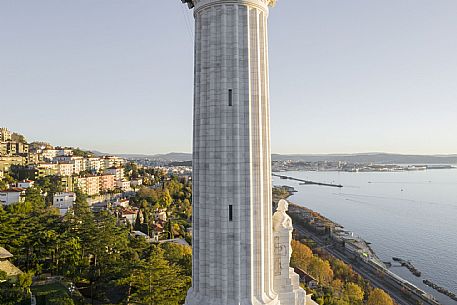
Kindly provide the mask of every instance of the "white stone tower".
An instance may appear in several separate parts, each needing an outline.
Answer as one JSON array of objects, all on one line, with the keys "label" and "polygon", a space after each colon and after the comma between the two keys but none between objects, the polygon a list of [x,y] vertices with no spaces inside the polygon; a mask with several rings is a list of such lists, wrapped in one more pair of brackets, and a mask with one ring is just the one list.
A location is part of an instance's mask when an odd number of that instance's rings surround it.
[{"label": "white stone tower", "polygon": [[193,280],[186,301],[186,305],[247,305],[262,304],[281,305],[274,287],[274,261],[272,229],[272,213],[268,67],[267,24],[269,6],[273,4],[273,0],[181,0],[194,9],[195,25],[195,78],[194,101],[193,168]]}]

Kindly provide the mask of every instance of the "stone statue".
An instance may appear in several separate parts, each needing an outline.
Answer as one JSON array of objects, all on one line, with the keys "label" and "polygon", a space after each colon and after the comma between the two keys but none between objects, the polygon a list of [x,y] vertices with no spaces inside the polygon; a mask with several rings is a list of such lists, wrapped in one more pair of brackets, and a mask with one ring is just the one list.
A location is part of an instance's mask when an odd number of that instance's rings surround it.
[{"label": "stone statue", "polygon": [[292,251],[291,243],[293,227],[292,224],[292,220],[286,212],[288,209],[288,202],[285,200],[280,200],[276,211],[273,216],[274,255],[274,287],[276,292],[278,293],[281,304],[304,305],[306,301],[306,293],[299,285],[299,276],[294,272],[293,268],[289,268]]},{"label": "stone statue", "polygon": [[289,252],[288,250],[289,261],[291,256],[292,252],[292,248],[291,245],[293,228],[292,224],[292,220],[288,214],[285,212],[288,211],[288,202],[285,200],[280,200],[276,211],[273,216],[273,229],[275,232],[284,231],[288,231],[288,244]]}]

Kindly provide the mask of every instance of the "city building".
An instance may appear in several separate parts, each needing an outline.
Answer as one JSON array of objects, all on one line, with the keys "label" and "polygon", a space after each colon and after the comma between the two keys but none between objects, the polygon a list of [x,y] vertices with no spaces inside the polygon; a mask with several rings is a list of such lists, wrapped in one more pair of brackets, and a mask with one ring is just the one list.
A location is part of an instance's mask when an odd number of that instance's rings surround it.
[{"label": "city building", "polygon": [[166,222],[167,220],[167,214],[165,210],[160,209],[156,211],[155,211],[154,215],[154,219],[155,221]]},{"label": "city building", "polygon": [[36,167],[36,173],[35,177],[38,178],[39,178],[51,175],[57,175],[58,171],[58,165],[54,163],[41,163],[37,166]]},{"label": "city building", "polygon": [[69,176],[73,175],[74,171],[74,164],[71,162],[63,162],[57,164],[57,175],[62,176]]},{"label": "city building", "polygon": [[34,183],[34,181],[32,180],[23,180],[17,183],[17,187],[20,188],[26,189],[32,187],[33,187]]},{"label": "city building", "polygon": [[60,184],[62,187],[64,192],[74,192],[74,186],[77,179],[77,177],[69,176],[59,176]]},{"label": "city building", "polygon": [[86,170],[86,163],[83,157],[76,156],[72,156],[70,162],[74,163],[73,164],[74,168],[73,170],[75,174],[79,174],[81,172]]},{"label": "city building", "polygon": [[72,156],[73,154],[73,150],[68,148],[59,148],[57,149],[56,150],[56,156]]},{"label": "city building", "polygon": [[53,197],[53,207],[59,209],[59,212],[61,216],[63,216],[67,213],[70,208],[72,208],[76,200],[76,194],[72,192],[64,192],[60,193],[56,193]]},{"label": "city building", "polygon": [[41,155],[43,159],[43,160],[48,161],[53,161],[53,160],[57,155],[57,150],[53,149],[45,149],[41,151]]},{"label": "city building", "polygon": [[85,168],[86,166],[86,170],[95,173],[99,172],[101,168],[101,162],[100,158],[96,157],[85,158],[86,163]]},{"label": "city building", "polygon": [[134,225],[133,224],[135,223],[138,213],[138,208],[121,208],[118,213],[119,218],[122,219],[123,219],[128,222],[128,224]]},{"label": "city building", "polygon": [[61,176],[60,178],[60,182],[65,192],[73,192],[74,190],[74,180],[77,179],[70,176]]},{"label": "city building", "polygon": [[130,206],[130,204],[129,199],[120,199],[116,200],[113,204],[112,202],[112,207],[114,208],[119,207],[126,208]]},{"label": "city building", "polygon": [[21,156],[0,156],[0,170],[7,172],[12,167],[10,166],[18,165],[22,166],[26,164],[26,158],[25,158]]},{"label": "city building", "polygon": [[108,175],[103,175],[99,176],[99,179],[100,191],[110,191],[115,189],[115,179],[114,175],[112,175],[106,174]]},{"label": "city building", "polygon": [[27,164],[30,165],[36,165],[40,163],[40,161],[42,161],[41,155],[37,153],[33,153],[29,152],[29,154],[27,156]]},{"label": "city building", "polygon": [[[193,162],[193,225],[192,286],[186,298],[186,305],[230,305],[234,304],[253,305],[304,305],[306,294],[298,285],[298,276],[283,263],[291,257],[278,258],[274,250],[280,247],[291,248],[289,239],[278,245],[273,237],[270,134],[269,117],[268,50],[267,22],[270,7],[275,0],[180,0],[194,10],[195,24]],[[287,233],[283,237],[289,237],[289,229],[283,228],[277,232]]]},{"label": "city building", "polygon": [[107,174],[114,175],[116,181],[122,181],[124,178],[124,167],[113,167],[105,169],[104,173]]},{"label": "city building", "polygon": [[1,128],[0,129],[0,142],[11,141],[12,139],[12,134],[7,128],[3,127]]},{"label": "city building", "polygon": [[9,155],[7,153],[7,145],[6,143],[8,142],[0,142],[0,156],[5,156]]},{"label": "city building", "polygon": [[86,161],[83,157],[77,156],[69,156],[63,155],[65,156],[57,156],[52,160],[59,163],[71,163],[73,166],[73,173],[78,174],[82,171],[85,171],[86,167]]},{"label": "city building", "polygon": [[137,187],[142,185],[143,183],[143,179],[139,178],[137,179],[132,179],[131,182],[131,186],[133,187]]},{"label": "city building", "polygon": [[14,187],[3,191],[0,191],[0,204],[5,205],[11,205],[9,204],[24,202],[25,198],[25,189],[23,188]]},{"label": "city building", "polygon": [[11,141],[8,141],[4,142],[0,142],[0,154],[5,156],[6,155],[10,156],[21,155],[27,155],[28,153],[28,144],[19,142]]},{"label": "city building", "polygon": [[88,176],[86,177],[78,177],[75,179],[75,183],[81,191],[85,194],[89,196],[99,195],[100,191],[99,178],[98,176]]},{"label": "city building", "polygon": [[105,169],[115,167],[122,167],[125,162],[124,159],[114,156],[104,156],[101,161],[102,161],[104,170]]},{"label": "city building", "polygon": [[120,189],[124,192],[128,192],[132,191],[130,184],[130,181],[122,180],[117,180],[116,183],[116,187]]}]

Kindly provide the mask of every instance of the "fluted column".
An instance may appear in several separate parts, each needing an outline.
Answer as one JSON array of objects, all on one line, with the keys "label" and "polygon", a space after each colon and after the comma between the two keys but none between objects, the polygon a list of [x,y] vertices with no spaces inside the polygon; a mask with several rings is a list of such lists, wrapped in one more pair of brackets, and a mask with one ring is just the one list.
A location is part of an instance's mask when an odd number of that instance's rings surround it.
[{"label": "fluted column", "polygon": [[273,288],[273,265],[270,148],[267,35],[268,1],[264,0],[193,0],[195,21],[195,65],[193,175],[193,282],[186,301],[187,305],[239,305],[264,304],[279,305],[278,297]]}]

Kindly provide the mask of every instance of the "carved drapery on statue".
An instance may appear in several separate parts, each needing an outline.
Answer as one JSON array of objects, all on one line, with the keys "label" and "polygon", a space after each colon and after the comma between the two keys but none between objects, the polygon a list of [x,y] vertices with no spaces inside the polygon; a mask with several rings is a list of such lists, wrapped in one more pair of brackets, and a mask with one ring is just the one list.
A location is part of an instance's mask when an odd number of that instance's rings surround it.
[{"label": "carved drapery on statue", "polygon": [[286,212],[288,209],[288,202],[284,200],[280,200],[276,211],[273,216],[274,253],[274,290],[278,293],[281,304],[302,305],[306,304],[306,293],[299,285],[299,277],[289,265],[292,252],[291,244],[293,227],[292,224],[292,220]]}]

